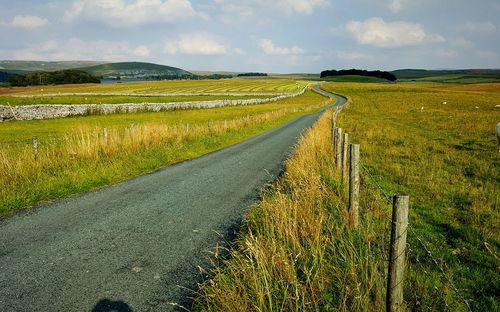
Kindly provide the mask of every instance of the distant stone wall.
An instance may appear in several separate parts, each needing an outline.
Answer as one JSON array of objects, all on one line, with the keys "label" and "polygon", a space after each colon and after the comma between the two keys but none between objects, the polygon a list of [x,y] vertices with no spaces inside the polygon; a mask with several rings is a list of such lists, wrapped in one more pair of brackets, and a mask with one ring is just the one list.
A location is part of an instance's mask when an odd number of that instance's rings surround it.
[{"label": "distant stone wall", "polygon": [[0,121],[17,120],[27,120],[40,119],[59,118],[78,115],[101,114],[126,113],[149,111],[154,112],[178,109],[192,109],[213,108],[226,106],[251,105],[277,101],[282,99],[299,96],[305,92],[306,88],[297,93],[287,94],[276,96],[271,98],[253,99],[225,100],[199,101],[164,103],[135,103],[113,104],[80,104],[76,105],[68,104],[46,104],[19,106],[8,106],[0,105]]}]

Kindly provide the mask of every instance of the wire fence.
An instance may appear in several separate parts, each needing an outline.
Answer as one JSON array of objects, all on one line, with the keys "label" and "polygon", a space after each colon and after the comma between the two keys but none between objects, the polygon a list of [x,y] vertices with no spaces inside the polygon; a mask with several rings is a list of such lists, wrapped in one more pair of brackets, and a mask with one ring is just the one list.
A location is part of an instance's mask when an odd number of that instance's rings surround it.
[{"label": "wire fence", "polygon": [[[430,261],[443,277],[444,279],[460,300],[466,306],[468,311],[471,312],[473,311],[469,302],[461,293],[443,267],[433,254],[428,246],[420,236],[416,232],[412,225],[409,223],[407,228],[409,232],[415,239]],[[392,199],[390,195],[391,192],[386,191],[382,186],[380,181],[376,177],[376,176],[365,164],[361,163],[361,169],[365,172],[367,177],[373,182],[371,184],[367,182],[367,185],[374,187],[378,190],[388,205],[392,205]],[[389,224],[393,222],[391,216],[389,216],[387,211],[383,210],[382,211],[385,217],[389,220]],[[412,246],[407,242],[407,249],[410,254],[415,254],[411,248]],[[421,265],[419,258],[415,257],[414,259]],[[444,302],[447,308],[449,308],[445,300]]]}]

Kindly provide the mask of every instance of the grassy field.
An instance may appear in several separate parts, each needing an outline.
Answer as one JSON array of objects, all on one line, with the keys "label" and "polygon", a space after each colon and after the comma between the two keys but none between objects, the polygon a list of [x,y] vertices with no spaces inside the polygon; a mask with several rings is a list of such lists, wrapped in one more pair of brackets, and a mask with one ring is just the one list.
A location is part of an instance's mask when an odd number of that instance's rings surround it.
[{"label": "grassy field", "polygon": [[[439,84],[378,84],[336,83],[323,86],[329,90],[349,96],[352,102],[340,115],[338,122],[349,133],[351,142],[361,143],[362,164],[378,182],[373,181],[366,171],[362,171],[360,227],[355,232],[348,226],[346,190],[332,161],[331,130],[330,114],[326,114],[301,141],[292,158],[288,160],[285,175],[265,193],[262,202],[247,213],[239,238],[232,247],[231,256],[215,269],[213,278],[202,285],[194,310],[206,311],[385,311],[388,246],[390,235],[390,209],[377,187],[377,182],[390,194],[407,192],[411,197],[407,280],[405,284],[405,306],[410,311],[469,311],[463,299],[467,300],[474,311],[498,311],[500,302],[498,250],[500,246],[498,199],[499,191],[500,163],[494,129],[499,118],[500,88],[498,84],[459,85]],[[458,290],[459,295],[419,243],[417,237],[421,239]]]},{"label": "grassy field", "polygon": [[[309,90],[302,96],[265,104],[200,110],[187,110],[153,113],[102,115],[46,120],[8,122],[0,124],[0,215],[6,215],[18,210],[45,201],[63,197],[120,181],[183,160],[193,158],[239,141],[277,126],[293,118],[306,113],[316,111],[326,104],[327,99]],[[37,136],[39,141],[38,159],[34,160],[33,152],[30,143],[32,136]],[[103,127],[108,129],[108,142],[103,139]]]},{"label": "grassy field", "polygon": [[127,83],[115,84],[93,84],[71,85],[4,88],[0,88],[0,95],[17,94],[25,94],[70,93],[87,92],[106,93],[104,92],[145,94],[154,93],[190,93],[194,94],[201,93],[257,93],[268,92],[272,93],[297,92],[303,89],[308,83],[289,79],[255,79],[233,78],[232,79],[210,80],[181,80],[150,82]]},{"label": "grassy field", "polygon": [[[410,223],[418,236],[422,237],[447,274],[476,311],[494,311],[500,308],[500,282],[498,252],[500,245],[500,213],[498,209],[500,173],[500,157],[497,152],[498,144],[495,135],[495,124],[500,121],[500,108],[494,106],[500,103],[500,84],[450,85],[436,84],[363,85],[359,84],[332,84],[325,88],[350,96],[354,103],[339,117],[339,125],[347,130],[353,141],[361,143],[362,159],[389,193],[405,192],[411,195]],[[410,277],[405,288],[408,305],[412,310],[437,310],[464,311],[465,305],[416,241],[416,236],[409,233],[411,251],[410,260]]]},{"label": "grassy field", "polygon": [[248,96],[178,96],[157,97],[153,96],[144,97],[124,96],[113,96],[115,95],[103,96],[87,95],[81,96],[74,95],[70,96],[47,96],[25,97],[0,96],[0,105],[9,105],[14,106],[25,105],[48,104],[66,104],[70,105],[81,104],[110,104],[133,103],[141,103],[145,102],[152,103],[166,103],[177,102],[200,101],[223,100],[253,99],[260,98],[268,98],[272,96],[260,96],[256,95]]},{"label": "grassy field", "polygon": [[465,83],[469,84],[484,83],[496,82],[496,83],[500,82],[500,75],[480,75],[478,74],[474,75],[454,74],[448,74],[444,75],[434,76],[412,79],[403,79],[400,81],[408,81],[425,82],[448,83]]}]

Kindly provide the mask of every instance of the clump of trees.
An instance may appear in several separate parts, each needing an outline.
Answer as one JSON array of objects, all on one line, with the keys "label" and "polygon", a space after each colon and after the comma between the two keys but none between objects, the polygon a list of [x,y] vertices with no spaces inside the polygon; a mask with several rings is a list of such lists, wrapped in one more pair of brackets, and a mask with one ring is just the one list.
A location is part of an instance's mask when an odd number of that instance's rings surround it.
[{"label": "clump of trees", "polygon": [[60,70],[62,71],[46,72],[38,72],[28,73],[24,75],[14,75],[9,78],[9,82],[11,86],[23,86],[46,85],[50,85],[71,84],[94,83],[100,83],[100,79],[90,74],[83,71],[77,70]]},{"label": "clump of trees", "polygon": [[385,79],[389,81],[396,81],[397,77],[393,74],[389,72],[376,70],[377,71],[371,71],[355,69],[350,69],[348,70],[328,70],[322,71],[320,76],[321,78],[330,77],[340,76],[353,75],[373,77]]},{"label": "clump of trees", "polygon": [[266,73],[251,72],[249,73],[241,73],[236,76],[238,77],[264,77],[269,75]]}]

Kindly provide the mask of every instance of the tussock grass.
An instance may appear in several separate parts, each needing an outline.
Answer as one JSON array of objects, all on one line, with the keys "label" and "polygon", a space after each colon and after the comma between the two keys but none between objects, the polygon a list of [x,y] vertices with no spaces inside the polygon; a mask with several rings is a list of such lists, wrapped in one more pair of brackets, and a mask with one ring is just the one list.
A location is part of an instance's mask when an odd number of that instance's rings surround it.
[{"label": "tussock grass", "polygon": [[[70,118],[53,120],[11,122],[0,125],[0,134],[4,133],[5,137],[0,142],[0,215],[5,215],[40,202],[63,197],[119,181],[157,169],[163,166],[202,155],[277,126],[300,115],[317,110],[327,104],[326,98],[310,91],[300,97],[280,101],[270,104],[256,105],[238,109],[233,107],[204,110],[194,110],[170,112]],[[37,134],[39,139],[38,158],[34,159],[32,147],[28,138]],[[108,128],[108,141],[104,140],[103,125]],[[95,120],[102,122],[96,125]]]},{"label": "tussock grass", "polygon": [[249,211],[244,221],[241,233],[234,245],[229,259],[215,269],[213,278],[203,284],[195,307],[196,311],[375,311],[384,309],[385,291],[385,263],[383,256],[386,239],[387,230],[381,227],[382,222],[373,222],[383,216],[374,194],[364,191],[361,204],[363,213],[359,230],[349,228],[346,207],[346,190],[333,163],[330,112],[327,112],[301,139],[292,157],[287,161],[284,175],[265,192],[262,202]]}]

